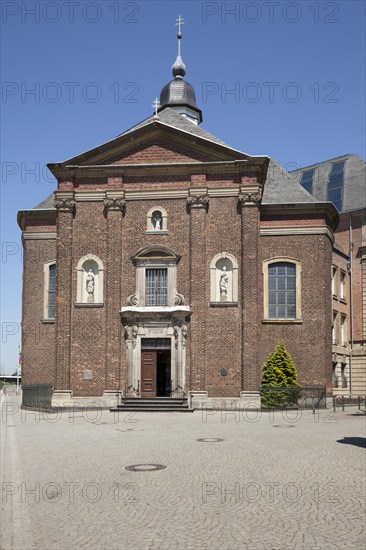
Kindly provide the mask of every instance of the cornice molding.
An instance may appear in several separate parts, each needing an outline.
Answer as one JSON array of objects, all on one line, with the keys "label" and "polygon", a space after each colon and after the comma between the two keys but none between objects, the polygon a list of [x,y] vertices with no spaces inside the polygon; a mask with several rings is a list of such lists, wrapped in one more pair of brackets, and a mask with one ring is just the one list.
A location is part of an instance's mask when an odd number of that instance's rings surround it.
[{"label": "cornice molding", "polygon": [[328,227],[324,226],[284,226],[280,227],[260,227],[260,236],[277,236],[300,235],[327,235],[333,245],[334,239],[334,235],[332,231]]},{"label": "cornice molding", "polygon": [[37,231],[33,231],[35,232],[23,232],[22,237],[23,240],[55,240],[57,236],[57,233],[52,231],[52,232],[46,231],[48,232]]}]

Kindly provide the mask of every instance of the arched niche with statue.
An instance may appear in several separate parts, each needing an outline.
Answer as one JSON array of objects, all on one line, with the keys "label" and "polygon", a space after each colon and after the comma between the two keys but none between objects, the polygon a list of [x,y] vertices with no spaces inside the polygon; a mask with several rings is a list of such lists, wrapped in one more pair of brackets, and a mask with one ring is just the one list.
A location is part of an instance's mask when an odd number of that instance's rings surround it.
[{"label": "arched niche with statue", "polygon": [[236,258],[232,255],[226,252],[223,252],[216,255],[212,260],[210,264],[210,303],[213,305],[236,305],[238,302],[238,264]]}]

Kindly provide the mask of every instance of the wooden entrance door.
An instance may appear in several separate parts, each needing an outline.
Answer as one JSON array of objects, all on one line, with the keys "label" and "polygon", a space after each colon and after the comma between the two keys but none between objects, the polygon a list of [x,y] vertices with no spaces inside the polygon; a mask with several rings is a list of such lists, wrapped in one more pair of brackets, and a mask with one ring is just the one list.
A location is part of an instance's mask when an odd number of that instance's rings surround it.
[{"label": "wooden entrance door", "polygon": [[157,351],[142,351],[141,360],[141,397],[156,397],[157,375]]}]

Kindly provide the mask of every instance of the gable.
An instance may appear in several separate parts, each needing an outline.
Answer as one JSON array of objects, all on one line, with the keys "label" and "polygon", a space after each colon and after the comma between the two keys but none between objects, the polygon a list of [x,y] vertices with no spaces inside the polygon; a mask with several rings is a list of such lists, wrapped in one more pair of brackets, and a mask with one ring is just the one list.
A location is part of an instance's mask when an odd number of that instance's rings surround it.
[{"label": "gable", "polygon": [[250,160],[255,159],[222,143],[202,129],[190,122],[179,120],[179,124],[184,126],[184,129],[169,125],[160,121],[151,120],[142,126],[137,126],[119,136],[99,146],[59,163],[47,163],[48,168],[58,179],[64,170],[86,167],[93,167],[110,165],[139,164],[169,164],[189,162],[210,162],[221,161]]},{"label": "gable", "polygon": [[186,162],[199,161],[203,162],[219,160],[217,155],[190,147],[186,145],[177,143],[170,139],[159,137],[149,139],[145,140],[133,146],[122,152],[122,151],[103,161],[103,164],[140,164]]}]

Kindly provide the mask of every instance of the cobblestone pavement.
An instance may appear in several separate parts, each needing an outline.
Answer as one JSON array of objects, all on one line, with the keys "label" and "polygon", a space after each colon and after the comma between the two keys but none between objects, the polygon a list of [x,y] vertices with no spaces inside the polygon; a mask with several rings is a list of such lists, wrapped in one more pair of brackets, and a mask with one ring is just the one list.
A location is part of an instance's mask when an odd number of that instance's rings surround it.
[{"label": "cobblestone pavement", "polygon": [[[6,440],[5,467],[2,483],[3,529],[2,550],[24,549],[153,550],[232,550],[236,549],[261,550],[318,550],[342,549],[361,550],[365,547],[365,418],[354,407],[335,414],[329,410],[317,412],[314,417],[311,411],[265,413],[250,411],[235,414],[222,411],[196,412],[192,414],[172,413],[126,413],[117,415],[106,411],[80,411],[51,414],[20,411],[16,398],[3,398],[2,438]],[[125,467],[139,464],[161,464],[165,469],[145,471],[128,471]]]}]

